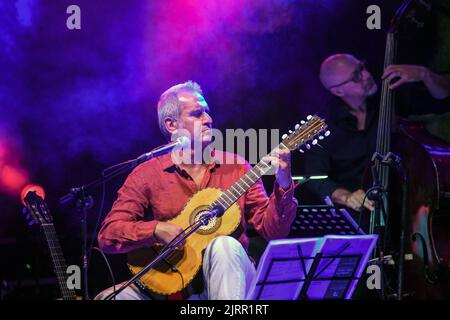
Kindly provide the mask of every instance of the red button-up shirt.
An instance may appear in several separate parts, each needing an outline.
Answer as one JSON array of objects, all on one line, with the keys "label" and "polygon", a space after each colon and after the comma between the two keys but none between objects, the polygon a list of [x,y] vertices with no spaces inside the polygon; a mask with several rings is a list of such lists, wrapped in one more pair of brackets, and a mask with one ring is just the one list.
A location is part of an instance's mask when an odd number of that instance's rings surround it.
[{"label": "red button-up shirt", "polygon": [[[118,197],[102,224],[98,237],[100,248],[104,251],[110,253],[126,253],[138,248],[156,243],[154,231],[158,221],[165,221],[175,217],[181,212],[186,203],[197,191],[209,187],[219,188],[225,191],[251,169],[250,165],[242,159],[242,163],[226,164],[214,161],[210,164],[201,182],[200,189],[186,171],[181,169],[173,163],[169,153],[152,159],[136,167],[130,174],[118,192]],[[252,224],[257,232],[267,240],[286,237],[296,214],[297,200],[293,197],[294,189],[292,182],[289,190],[285,191],[275,182],[273,194],[268,197],[260,178],[251,188],[238,199],[237,203],[243,213],[240,228],[244,231],[238,239],[244,247],[248,249],[248,239],[245,232],[248,223]],[[216,161],[227,154],[216,150],[214,157]],[[143,218],[150,209],[152,219]]]}]

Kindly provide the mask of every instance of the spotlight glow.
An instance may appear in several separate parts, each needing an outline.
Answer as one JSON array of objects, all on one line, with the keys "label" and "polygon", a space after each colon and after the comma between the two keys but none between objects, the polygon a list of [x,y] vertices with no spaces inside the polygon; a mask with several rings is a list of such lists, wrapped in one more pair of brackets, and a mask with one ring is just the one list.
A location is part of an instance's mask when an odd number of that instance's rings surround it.
[{"label": "spotlight glow", "polygon": [[25,206],[24,198],[25,198],[29,191],[35,191],[37,195],[38,195],[43,199],[45,199],[45,191],[43,187],[39,185],[35,184],[29,184],[22,189],[20,196],[21,201],[24,206]]}]

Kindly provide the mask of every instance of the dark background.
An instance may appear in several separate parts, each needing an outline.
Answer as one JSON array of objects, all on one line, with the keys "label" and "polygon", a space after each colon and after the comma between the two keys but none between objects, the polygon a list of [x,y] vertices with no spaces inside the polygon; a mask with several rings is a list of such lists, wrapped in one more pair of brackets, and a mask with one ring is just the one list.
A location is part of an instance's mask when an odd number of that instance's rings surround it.
[{"label": "dark background", "polygon": [[[213,112],[214,126],[223,130],[227,128],[276,128],[284,132],[309,114],[327,115],[328,94],[321,86],[317,76],[321,61],[332,53],[347,52],[367,61],[368,68],[378,80],[382,71],[386,30],[391,16],[402,1],[329,0],[171,1],[87,1],[16,0],[0,3],[0,204],[0,298],[21,298],[44,299],[57,297],[57,292],[46,247],[38,228],[29,228],[21,213],[22,207],[18,194],[25,183],[38,183],[46,189],[49,204],[68,264],[80,264],[80,218],[71,205],[61,207],[56,200],[72,187],[87,183],[98,177],[101,170],[110,165],[135,157],[164,142],[157,125],[156,102],[162,92],[172,85],[189,80],[198,81]],[[425,24],[423,28],[410,27],[401,34],[398,63],[426,64],[440,74],[450,75],[450,7],[447,1],[432,1],[432,10],[421,15]],[[89,241],[95,233],[96,221],[107,213],[123,180],[119,178],[107,184],[103,209],[100,189],[93,193],[95,204],[88,217]],[[92,295],[110,284],[106,266],[95,252],[91,259],[90,286]],[[450,142],[449,114],[437,116],[429,115],[415,119],[423,122],[431,132]],[[382,30],[366,29],[366,8],[374,3],[381,7]],[[81,30],[67,30],[66,25],[66,7],[76,3],[81,9]],[[127,277],[123,256],[109,256],[118,281]],[[293,174],[302,174],[301,156],[293,155]],[[295,195],[303,202],[314,201],[301,187]],[[264,179],[268,193],[272,190],[273,176]],[[44,285],[47,277],[52,285]]]}]

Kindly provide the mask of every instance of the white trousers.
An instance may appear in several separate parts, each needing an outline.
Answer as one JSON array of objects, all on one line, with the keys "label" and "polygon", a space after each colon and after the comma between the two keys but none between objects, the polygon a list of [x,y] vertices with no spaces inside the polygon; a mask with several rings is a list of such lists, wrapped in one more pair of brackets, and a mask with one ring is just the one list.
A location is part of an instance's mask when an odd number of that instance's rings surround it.
[{"label": "white trousers", "polygon": [[[214,239],[207,247],[203,259],[203,273],[205,281],[205,290],[201,293],[190,296],[188,300],[245,300],[256,273],[254,266],[240,242],[233,238],[228,236],[222,236]],[[131,285],[116,296],[116,300],[150,300],[150,297],[144,293],[135,285]],[[108,288],[96,296],[94,300],[101,300],[113,291],[113,288]],[[116,288],[120,287],[120,283]]]}]

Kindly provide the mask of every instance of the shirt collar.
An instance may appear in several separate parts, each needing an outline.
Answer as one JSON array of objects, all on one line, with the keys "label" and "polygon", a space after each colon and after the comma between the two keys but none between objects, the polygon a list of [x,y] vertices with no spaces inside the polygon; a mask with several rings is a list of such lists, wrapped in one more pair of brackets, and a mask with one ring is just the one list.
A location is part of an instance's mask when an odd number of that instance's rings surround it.
[{"label": "shirt collar", "polygon": [[[175,170],[178,166],[172,161],[172,157],[170,152],[159,157],[159,161],[161,162],[162,167],[164,171],[171,171]],[[212,149],[211,152],[212,162],[210,163],[208,168],[211,169],[216,167],[220,165],[219,153],[220,155],[221,153],[222,152],[217,152],[216,149]]]},{"label": "shirt collar", "polygon": [[[335,121],[338,126],[349,128],[356,129],[357,125],[357,121],[356,117],[352,115],[349,111],[349,107],[340,99],[336,98],[335,102],[332,106],[332,117]],[[366,101],[367,115],[366,124],[370,124],[374,120],[377,113],[379,102],[378,95],[374,95],[367,98]]]}]

